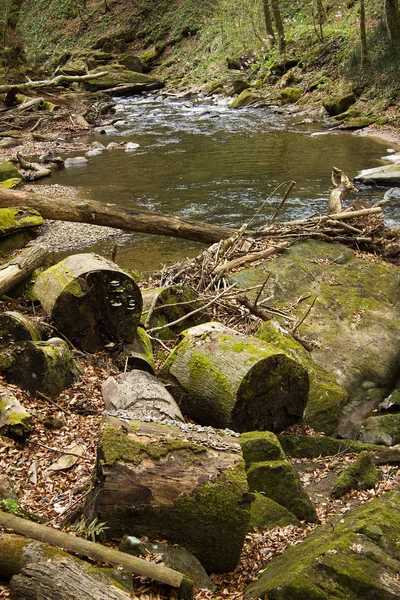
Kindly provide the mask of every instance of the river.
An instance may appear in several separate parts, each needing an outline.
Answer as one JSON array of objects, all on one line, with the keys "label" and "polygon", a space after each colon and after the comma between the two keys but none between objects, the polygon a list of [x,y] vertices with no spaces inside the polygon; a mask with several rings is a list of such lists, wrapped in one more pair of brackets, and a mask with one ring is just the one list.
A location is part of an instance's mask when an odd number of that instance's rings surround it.
[{"label": "river", "polygon": [[[330,176],[332,166],[338,166],[351,178],[360,170],[383,164],[380,158],[387,153],[389,145],[377,138],[364,137],[345,132],[324,130],[324,122],[308,123],[305,113],[296,110],[290,113],[264,108],[229,109],[224,101],[213,102],[203,99],[180,99],[172,97],[141,96],[119,100],[116,109],[118,135],[91,135],[89,140],[103,143],[132,141],[141,145],[136,151],[112,150],[90,158],[87,165],[63,170],[52,175],[52,183],[78,188],[80,195],[128,207],[172,214],[229,226],[239,226],[254,218],[253,227],[261,226],[268,220],[282,197],[289,182],[293,180],[296,184],[286,204],[281,219],[303,218],[318,213],[326,213],[327,200],[331,186]],[[117,261],[121,266],[149,271],[176,260],[197,254],[205,246],[193,242],[140,234],[120,234],[89,248],[110,257],[113,246],[118,243]],[[384,189],[362,187],[359,197],[373,202],[383,197]],[[400,226],[400,217],[395,206],[385,208],[387,224]]]}]

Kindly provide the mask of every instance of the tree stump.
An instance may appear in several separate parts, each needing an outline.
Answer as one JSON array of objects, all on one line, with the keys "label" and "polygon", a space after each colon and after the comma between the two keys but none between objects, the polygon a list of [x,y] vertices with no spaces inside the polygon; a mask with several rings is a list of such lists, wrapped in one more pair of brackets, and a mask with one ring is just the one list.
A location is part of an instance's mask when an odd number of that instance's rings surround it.
[{"label": "tree stump", "polygon": [[[204,306],[203,302],[199,300],[197,293],[189,287],[176,285],[176,286],[161,287],[143,291],[143,309],[142,322],[147,329],[165,326],[177,320],[191,312]],[[209,321],[209,316],[206,310],[200,311],[180,322],[157,332],[157,336],[161,339],[170,339],[175,335],[188,328]]]},{"label": "tree stump", "polygon": [[267,430],[278,433],[299,420],[302,416],[308,397],[309,382],[307,372],[298,362],[276,347],[252,337],[239,334],[235,331],[216,323],[208,323],[186,330],[182,335],[182,340],[168,358],[162,369],[161,375],[169,380],[172,386],[170,391],[177,401],[183,413],[200,424],[221,428],[228,427],[240,432],[259,430]]},{"label": "tree stump", "polygon": [[183,421],[183,417],[180,410],[172,396],[160,382],[152,375],[147,372],[138,370],[132,372],[109,377],[102,383],[102,394],[106,411],[115,411],[123,417],[123,413],[127,413],[129,419],[145,420],[149,419],[158,421],[171,420]]},{"label": "tree stump", "polygon": [[120,370],[125,372],[128,369],[137,369],[145,371],[153,375],[155,374],[155,366],[151,340],[149,336],[146,332],[143,327],[139,326],[131,343],[124,345],[122,349],[118,352],[116,357],[113,357],[114,362]]},{"label": "tree stump", "polygon": [[42,342],[25,341],[4,351],[0,357],[1,370],[3,371],[8,382],[15,384],[33,394],[42,393],[51,396],[56,396],[67,387],[79,376],[80,372],[66,343],[54,345],[52,343]]},{"label": "tree stump", "polygon": [[85,518],[90,523],[97,516],[101,522],[107,522],[106,535],[111,538],[126,535],[146,536],[152,539],[166,539],[171,543],[177,543],[195,555],[208,572],[225,572],[233,570],[238,562],[248,526],[249,512],[248,488],[238,439],[229,435],[196,430],[183,425],[174,427],[163,424],[134,422],[130,425],[113,417],[107,417],[107,422],[99,443],[96,470],[94,477],[95,484],[86,501]]},{"label": "tree stump", "polygon": [[133,278],[113,263],[95,254],[89,253],[70,256],[41,274],[34,285],[33,292],[60,331],[70,339],[72,343],[88,353],[100,350],[110,341],[132,342],[140,319],[142,304],[141,293]]}]

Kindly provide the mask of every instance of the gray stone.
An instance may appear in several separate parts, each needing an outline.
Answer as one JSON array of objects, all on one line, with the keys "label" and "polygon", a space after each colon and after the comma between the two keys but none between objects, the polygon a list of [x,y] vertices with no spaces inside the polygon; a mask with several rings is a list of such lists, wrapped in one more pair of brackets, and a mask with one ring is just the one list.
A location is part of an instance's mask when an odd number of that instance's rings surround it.
[{"label": "gray stone", "polygon": [[79,156],[75,157],[67,158],[64,162],[64,164],[65,168],[85,166],[88,162],[87,158],[83,156]]},{"label": "gray stone", "polygon": [[94,148],[86,152],[86,156],[88,157],[92,157],[97,156],[102,154],[103,150],[102,148]]},{"label": "gray stone", "polygon": [[0,386],[0,434],[17,440],[24,439],[29,436],[33,429],[33,423],[31,415],[24,409],[20,403],[7,389]]},{"label": "gray stone", "polygon": [[363,183],[372,185],[376,184],[389,185],[393,185],[400,184],[400,163],[396,163],[391,165],[387,165],[370,169],[367,169],[362,171],[356,175],[355,180]]},{"label": "gray stone", "polygon": [[396,187],[395,188],[391,188],[385,192],[384,197],[384,199],[389,199],[387,200],[396,199],[400,199],[400,188]]},{"label": "gray stone", "polygon": [[139,147],[140,149],[140,144],[135,143],[131,142],[127,142],[129,143],[125,144],[125,151],[128,152],[136,151]]},{"label": "gray stone", "polygon": [[366,419],[363,424],[361,430],[361,440],[365,443],[376,444],[380,444],[389,446],[393,446],[400,443],[400,413],[395,413],[376,416],[372,416]]},{"label": "gray stone", "polygon": [[118,129],[111,125],[102,125],[104,126],[95,127],[94,131],[97,133],[105,135],[114,135],[119,133]]}]

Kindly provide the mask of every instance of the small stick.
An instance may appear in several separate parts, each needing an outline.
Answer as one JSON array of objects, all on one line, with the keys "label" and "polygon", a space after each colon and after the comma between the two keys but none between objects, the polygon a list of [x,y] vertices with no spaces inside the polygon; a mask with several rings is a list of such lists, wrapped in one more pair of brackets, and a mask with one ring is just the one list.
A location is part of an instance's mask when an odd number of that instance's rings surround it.
[{"label": "small stick", "polygon": [[44,394],[40,392],[36,392],[38,395],[47,401],[51,403],[61,411],[67,414],[71,412],[69,409],[65,409],[62,407],[52,399]]},{"label": "small stick", "polygon": [[293,328],[293,333],[295,333],[298,328],[305,320],[311,311],[317,299],[317,296],[315,296],[312,302],[308,308],[306,312],[302,318],[297,322],[296,323]]},{"label": "small stick", "polygon": [[271,272],[269,272],[267,276],[258,293],[254,302],[255,305],[257,305],[259,299],[263,291],[271,276]]},{"label": "small stick", "polygon": [[275,211],[271,217],[269,222],[271,222],[275,220],[275,219],[281,211],[292,189],[296,183],[295,181],[291,181],[283,197]]},{"label": "small stick", "polygon": [[46,449],[61,455],[69,455],[77,457],[84,460],[92,460],[92,458],[86,458],[83,456],[79,454],[66,450],[62,450],[45,445],[39,442],[27,439],[26,441],[30,444],[32,444]]}]

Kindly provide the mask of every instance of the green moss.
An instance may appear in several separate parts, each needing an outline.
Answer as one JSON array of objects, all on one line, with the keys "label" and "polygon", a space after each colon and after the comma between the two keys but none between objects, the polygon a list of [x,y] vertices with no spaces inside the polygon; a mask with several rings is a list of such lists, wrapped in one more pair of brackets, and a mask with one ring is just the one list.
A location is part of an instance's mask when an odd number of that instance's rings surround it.
[{"label": "green moss", "polygon": [[22,185],[22,181],[20,178],[16,177],[12,177],[12,178],[0,182],[0,188],[9,189],[13,189],[21,185]]},{"label": "green moss", "polygon": [[254,528],[265,528],[284,527],[290,525],[299,525],[299,521],[298,518],[284,507],[263,494],[256,492],[254,492],[255,498],[251,505],[250,513],[249,530],[250,532]]},{"label": "green moss", "polygon": [[331,496],[334,498],[340,498],[353,489],[374,489],[380,478],[380,474],[376,466],[372,455],[368,451],[363,451],[359,456],[356,461],[342,472],[337,479],[331,491]]},{"label": "green moss", "polygon": [[229,381],[215,366],[211,359],[206,356],[199,351],[194,349],[189,361],[189,366],[190,374],[194,382],[199,383],[206,373],[209,378],[210,374],[215,384],[215,392],[221,394],[221,397],[230,396],[232,395],[232,387]]},{"label": "green moss", "polygon": [[320,456],[333,456],[341,453],[348,452],[358,454],[364,451],[382,451],[383,447],[378,445],[366,444],[349,440],[342,440],[325,436],[289,435],[277,435],[278,439],[285,453],[289,456],[295,458],[317,458]]},{"label": "green moss", "polygon": [[129,463],[138,464],[147,456],[155,460],[168,455],[171,452],[182,450],[186,450],[197,454],[206,451],[206,447],[180,439],[171,439],[149,444],[141,443],[132,439],[119,428],[106,423],[101,440],[101,446],[104,462],[111,465],[118,461],[131,462]]},{"label": "green moss", "polygon": [[317,516],[314,508],[307,494],[302,486],[298,475],[290,463],[283,460],[275,460],[258,463],[253,463],[247,471],[247,476],[250,490],[260,492],[283,506],[301,520],[311,521],[313,522],[317,520]]},{"label": "green moss", "polygon": [[281,97],[281,100],[283,104],[295,103],[296,102],[300,99],[302,93],[300,89],[298,88],[289,87],[282,89],[280,93]]},{"label": "green moss", "polygon": [[24,177],[16,168],[11,162],[4,161],[0,161],[0,181],[5,181],[13,178],[17,178],[24,181]]},{"label": "green moss", "polygon": [[284,459],[284,453],[277,437],[274,433],[268,431],[258,432],[260,431],[242,433],[239,440],[242,450],[243,457],[247,468],[253,463],[262,462],[272,460]]},{"label": "green moss", "polygon": [[258,96],[251,91],[247,89],[241,92],[238,97],[233,100],[229,106],[234,109],[240,108],[248,105],[253,104],[259,99]]},{"label": "green moss", "polygon": [[44,221],[40,214],[33,210],[29,209],[29,212],[20,208],[2,208],[0,211],[0,232],[4,233],[11,230],[26,227],[34,227],[42,225]]}]

